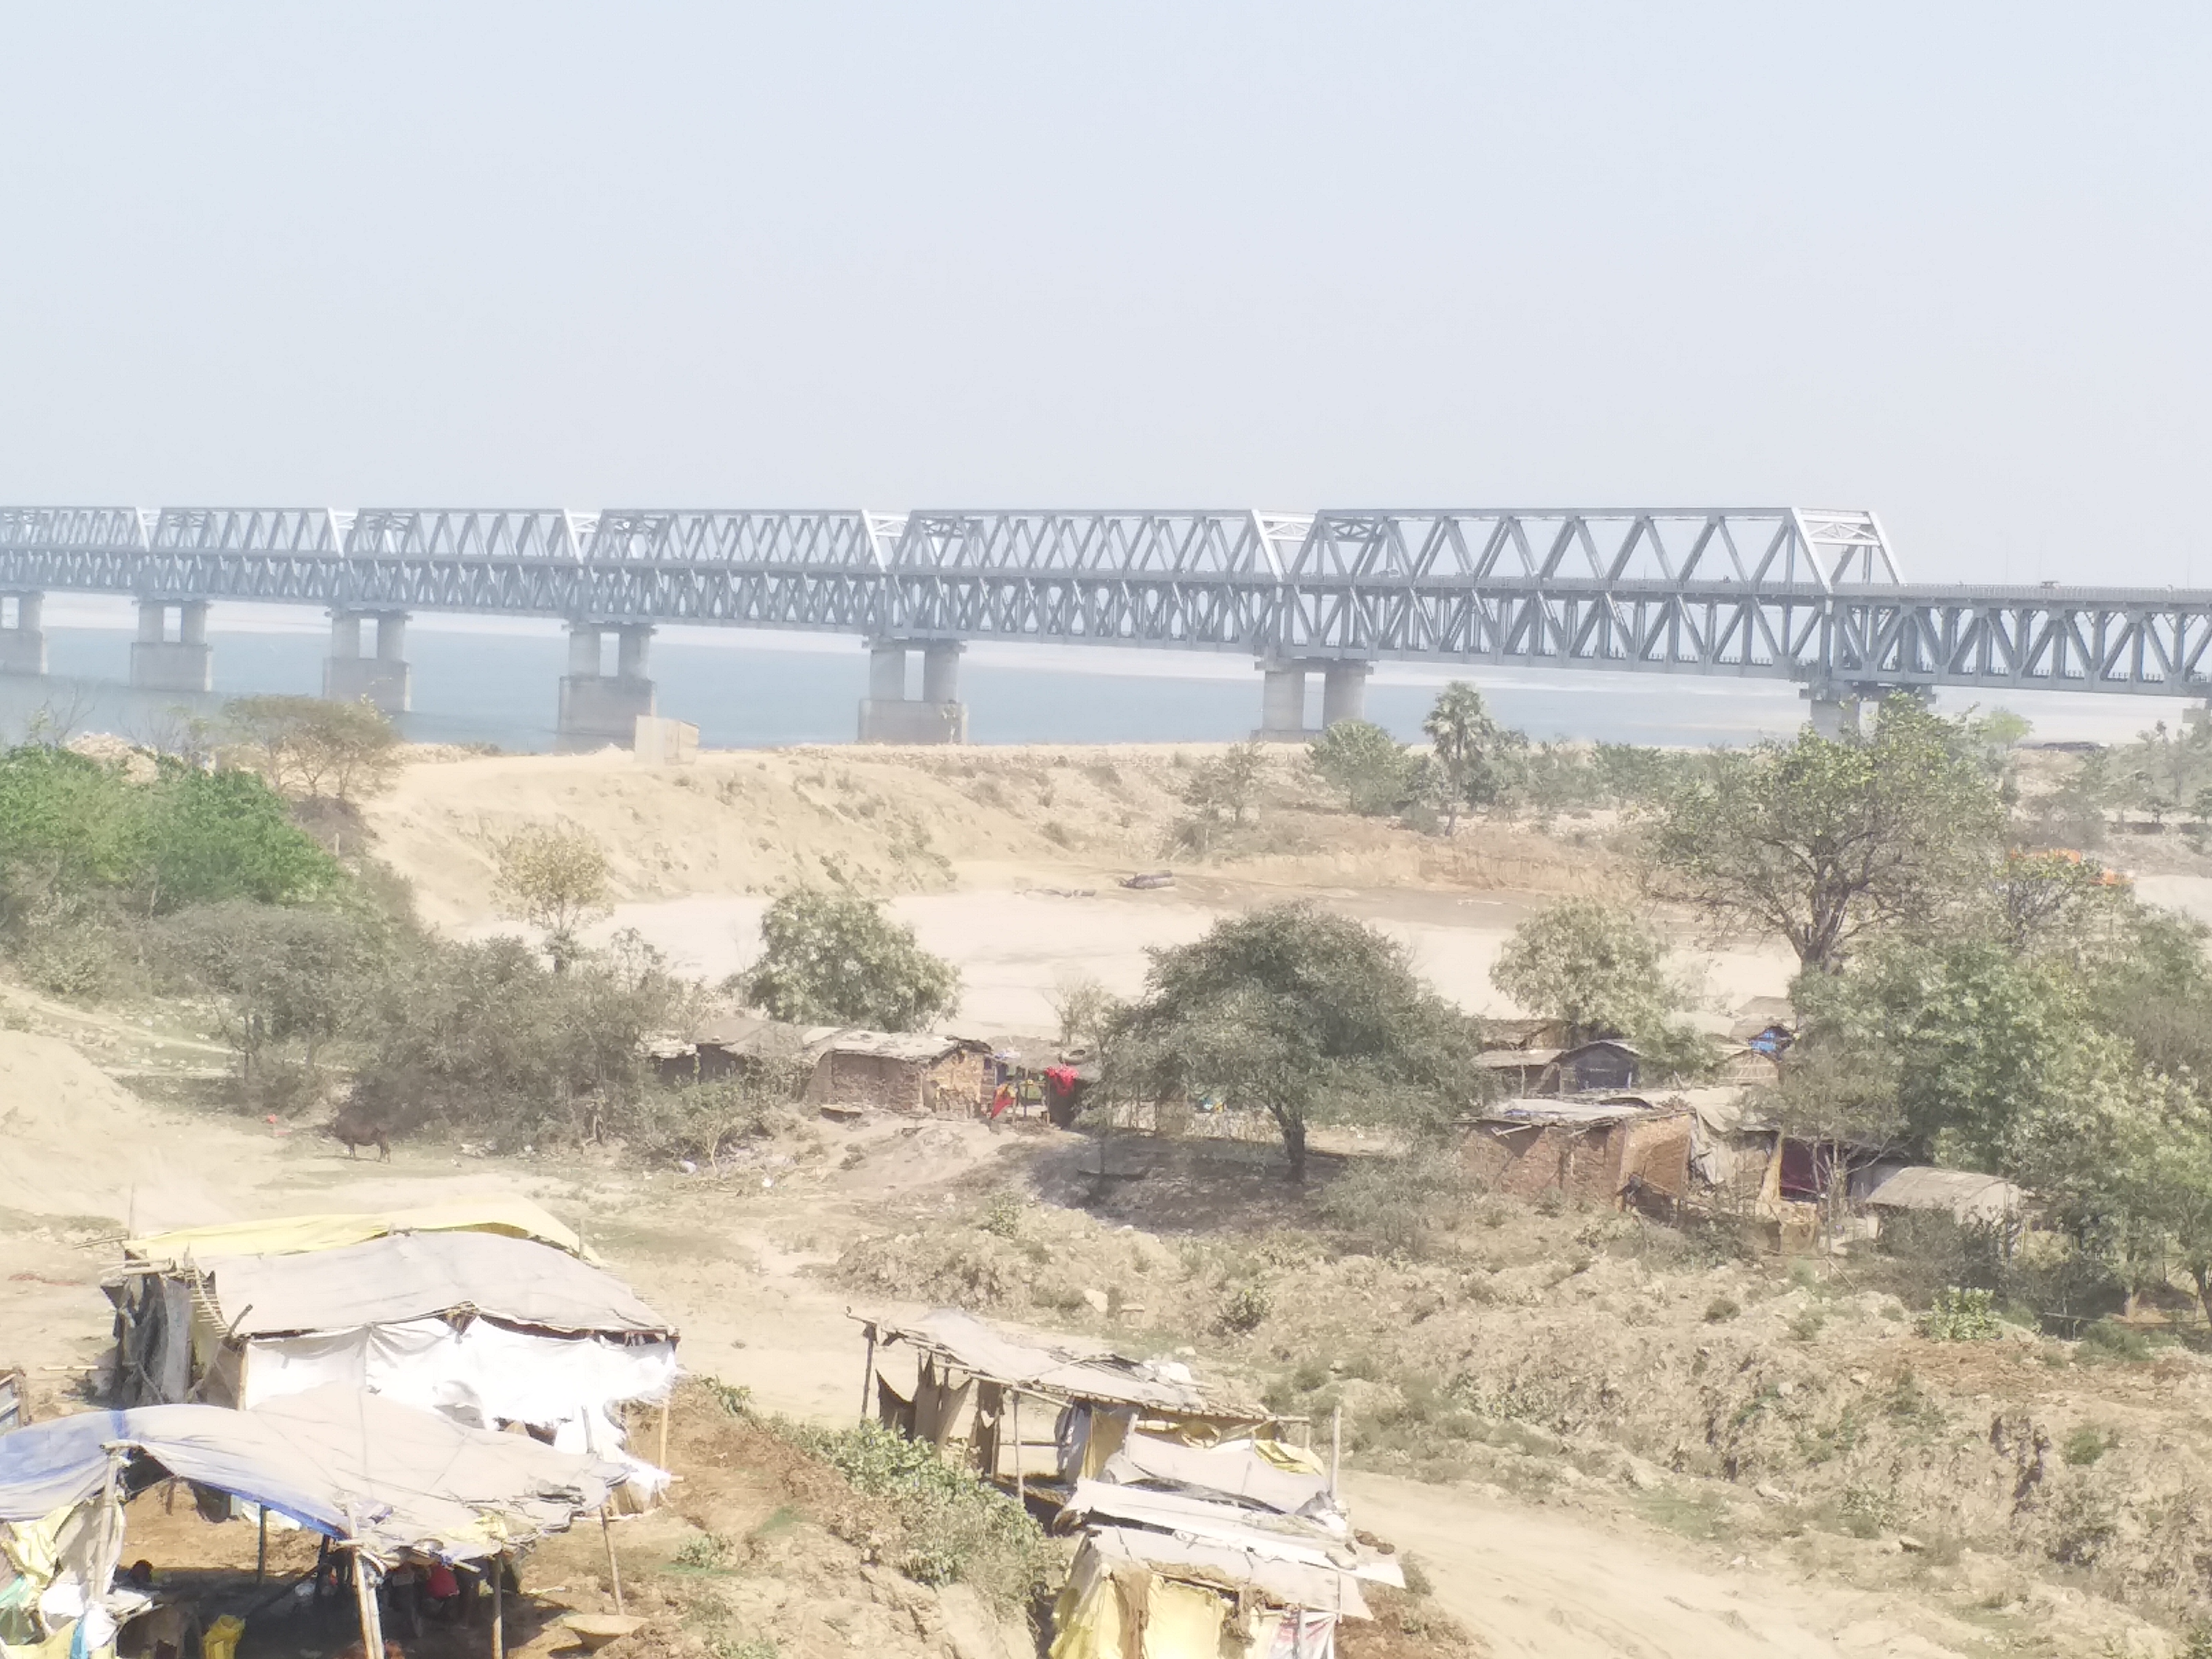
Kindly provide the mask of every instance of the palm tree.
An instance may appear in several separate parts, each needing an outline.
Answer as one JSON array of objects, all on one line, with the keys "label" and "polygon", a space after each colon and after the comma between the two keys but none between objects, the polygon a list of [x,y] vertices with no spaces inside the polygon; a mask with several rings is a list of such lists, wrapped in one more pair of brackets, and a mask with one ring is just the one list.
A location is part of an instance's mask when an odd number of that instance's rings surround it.
[{"label": "palm tree", "polygon": [[1447,836],[1454,833],[1460,807],[1486,793],[1491,782],[1489,754],[1500,744],[1502,732],[1490,714],[1478,690],[1469,683],[1454,680],[1443,690],[1423,723],[1423,731],[1431,739],[1447,786]]}]

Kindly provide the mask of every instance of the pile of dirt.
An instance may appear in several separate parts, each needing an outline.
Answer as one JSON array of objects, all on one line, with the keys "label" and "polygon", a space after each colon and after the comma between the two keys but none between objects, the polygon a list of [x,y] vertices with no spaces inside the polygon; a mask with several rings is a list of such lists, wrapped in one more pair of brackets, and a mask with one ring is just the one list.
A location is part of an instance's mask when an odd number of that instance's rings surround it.
[{"label": "pile of dirt", "polygon": [[72,1046],[57,1038],[0,1029],[0,1209],[44,1217],[100,1218],[144,1228],[181,1226],[227,1218],[233,1213],[217,1181],[195,1165],[188,1128],[170,1124],[143,1100],[100,1071]]},{"label": "pile of dirt", "polygon": [[1468,824],[1450,841],[1340,811],[1316,788],[1292,746],[1271,752],[1256,822],[1225,832],[1206,855],[1169,851],[1193,770],[1220,746],[1111,745],[1094,748],[823,749],[705,753],[690,767],[646,768],[619,750],[578,756],[454,757],[444,750],[414,760],[364,811],[380,855],[413,883],[427,920],[450,927],[489,921],[495,844],[526,825],[567,822],[591,833],[608,853],[617,896],[634,902],[702,894],[765,894],[800,880],[882,894],[948,890],[964,866],[1087,882],[1170,858],[1181,867],[1228,867],[1253,882],[1304,886],[1452,886],[1540,892],[1587,890],[1620,879],[1598,830],[1573,830],[1558,836],[1508,825]]}]

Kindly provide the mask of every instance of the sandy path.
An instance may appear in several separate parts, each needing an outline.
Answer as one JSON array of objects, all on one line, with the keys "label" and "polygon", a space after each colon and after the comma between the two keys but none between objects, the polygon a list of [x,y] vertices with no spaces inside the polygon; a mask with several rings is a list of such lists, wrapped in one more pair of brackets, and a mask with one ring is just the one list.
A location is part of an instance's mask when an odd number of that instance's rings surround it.
[{"label": "sandy path", "polygon": [[[1254,904],[1303,896],[1369,921],[1407,945],[1417,970],[1469,1012],[1508,1017],[1522,1012],[1492,988],[1488,973],[1514,928],[1546,900],[1542,896],[1337,889],[1304,892],[1210,881],[1167,891],[1131,892],[1065,876],[1066,887],[979,885],[952,892],[902,896],[889,901],[890,912],[912,927],[923,946],[954,963],[963,975],[960,1024],[988,1033],[1053,1031],[1050,992],[1064,977],[1087,974],[1120,996],[1135,995],[1142,988],[1149,949],[1189,943],[1219,918]],[[635,929],[680,969],[714,981],[750,964],[757,953],[759,921],[768,900],[751,895],[702,895],[679,899],[623,904],[586,935],[599,944],[621,929]],[[1780,946],[1741,946],[1719,951],[1683,950],[1677,959],[1703,981],[1704,1000],[1724,1012],[1752,996],[1784,994],[1796,963]],[[482,922],[457,930],[470,937],[520,930],[513,923]]]},{"label": "sandy path", "polygon": [[1717,1572],[1700,1568],[1660,1540],[1635,1538],[1516,1504],[1380,1475],[1350,1474],[1345,1485],[1358,1522],[1419,1556],[1440,1604],[1484,1638],[1495,1659],[1839,1659],[1840,1656],[1883,1656],[1885,1659],[1956,1659],[1956,1652],[1905,1627],[1888,1598],[1808,1589],[1748,1570]]}]

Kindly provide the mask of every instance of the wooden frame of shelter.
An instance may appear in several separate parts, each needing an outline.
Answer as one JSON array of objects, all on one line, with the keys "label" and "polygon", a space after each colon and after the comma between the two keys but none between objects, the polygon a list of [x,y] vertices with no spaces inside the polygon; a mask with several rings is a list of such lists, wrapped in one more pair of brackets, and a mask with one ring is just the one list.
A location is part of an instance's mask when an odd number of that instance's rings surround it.
[{"label": "wooden frame of shelter", "polygon": [[[860,1414],[939,1446],[963,1443],[975,1473],[1026,1502],[1033,1488],[1051,1496],[1071,1491],[1076,1480],[1095,1475],[1134,1428],[1205,1444],[1247,1432],[1285,1440],[1310,1447],[1311,1419],[1212,1395],[1187,1377],[1176,1378],[1110,1352],[1091,1354],[1012,1340],[967,1315],[939,1311],[915,1324],[866,1316],[847,1312],[863,1329],[866,1348]],[[881,1352],[903,1342],[916,1355],[917,1382],[911,1399],[881,1372]],[[1042,1446],[1055,1453],[1052,1476],[1041,1478],[1030,1473],[1026,1455]],[[1024,1399],[1039,1407],[1030,1421],[1049,1425],[1049,1438],[1033,1439],[1023,1425]]]},{"label": "wooden frame of shelter", "polygon": [[[164,1603],[114,1579],[125,1543],[125,1505],[136,1496],[177,1481],[256,1506],[261,1515],[253,1583],[264,1583],[270,1510],[320,1537],[314,1568],[238,1611],[255,1619],[307,1582],[319,1591],[336,1565],[350,1586],[365,1653],[384,1653],[378,1587],[393,1568],[441,1562],[482,1574],[492,1584],[491,1653],[504,1659],[504,1576],[516,1546],[568,1528],[596,1510],[605,1529],[607,1495],[623,1474],[621,1464],[547,1448],[526,1438],[459,1425],[431,1413],[354,1391],[326,1388],[248,1412],[201,1405],[164,1406],[64,1416],[0,1437],[0,1528],[33,1528],[43,1542],[36,1556],[13,1555],[9,1565],[40,1589],[64,1583],[76,1590],[80,1610],[46,1639],[95,1616],[121,1625],[159,1609]],[[94,1627],[92,1645],[105,1648],[114,1638]]]}]

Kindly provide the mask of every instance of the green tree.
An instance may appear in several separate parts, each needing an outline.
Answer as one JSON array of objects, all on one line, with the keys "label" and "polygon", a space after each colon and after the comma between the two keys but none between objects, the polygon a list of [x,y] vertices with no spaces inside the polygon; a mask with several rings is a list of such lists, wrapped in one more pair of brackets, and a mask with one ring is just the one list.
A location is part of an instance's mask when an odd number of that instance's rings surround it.
[{"label": "green tree", "polygon": [[150,790],[142,835],[143,862],[137,881],[148,910],[160,912],[240,897],[271,905],[302,902],[337,888],[343,879],[340,867],[293,823],[288,805],[257,775],[236,770],[207,771],[165,760]]},{"label": "green tree", "polygon": [[1454,680],[1441,691],[1423,722],[1423,731],[1431,739],[1446,815],[1446,835],[1455,831],[1458,814],[1463,807],[1486,805],[1497,799],[1500,786],[1498,760],[1502,752],[1526,743],[1520,734],[1500,726],[1491,715],[1478,690],[1469,683]]},{"label": "green tree", "polygon": [[1332,724],[1308,746],[1308,765],[1312,773],[1328,787],[1342,796],[1350,810],[1363,816],[1384,816],[1397,811],[1409,801],[1416,774],[1416,758],[1380,726],[1363,720],[1346,720]]},{"label": "green tree", "polygon": [[532,825],[494,844],[495,894],[507,914],[544,931],[545,949],[557,975],[581,953],[580,929],[610,913],[611,897],[609,864],[604,849],[589,833],[572,825]]},{"label": "green tree", "polygon": [[1571,1043],[1601,1036],[1667,1041],[1687,999],[1685,988],[1667,966],[1667,944],[1656,929],[1632,910],[1596,898],[1579,896],[1558,900],[1518,926],[1491,969],[1492,983],[1526,1009],[1569,1026]]},{"label": "green tree", "polygon": [[1310,1127],[1318,1121],[1372,1121],[1412,1129],[1445,1120],[1474,1097],[1473,1055],[1479,1046],[1472,1024],[1414,975],[1404,947],[1372,928],[1305,904],[1291,904],[1223,920],[1192,945],[1152,950],[1143,998],[1122,1010],[1106,1042],[1103,1089],[1112,1099],[1159,1100],[1218,1091],[1233,1103],[1264,1109],[1282,1134],[1292,1181],[1304,1180]]},{"label": "green tree", "polygon": [[1784,938],[1807,969],[1832,969],[1869,929],[1885,924],[1928,925],[1968,892],[1996,853],[2004,823],[1996,783],[1964,752],[1961,730],[1903,696],[1882,703],[1871,736],[1829,740],[1807,730],[1792,744],[1767,744],[1742,753],[1716,755],[1704,775],[1683,782],[1652,811],[1645,847],[1647,882],[1656,894],[1697,907],[1716,927],[1752,929]]},{"label": "green tree", "polygon": [[1243,825],[1255,806],[1266,769],[1265,746],[1256,740],[1232,746],[1222,755],[1195,767],[1178,793],[1188,811],[1174,827],[1170,838],[1173,847],[1206,856],[1223,828]]},{"label": "green tree", "polygon": [[350,997],[368,967],[371,945],[357,917],[330,908],[277,907],[235,899],[184,909],[167,920],[161,933],[160,952],[175,976],[200,994],[213,992],[222,999],[221,1033],[239,1057],[240,1078],[248,1079],[266,1048],[296,1039],[303,1044],[307,1066],[314,1066],[318,1048],[337,1035],[344,1022]]},{"label": "green tree", "polygon": [[762,920],[763,956],[739,981],[745,998],[774,1018],[804,1024],[848,1025],[894,1032],[913,1031],[953,1012],[959,1001],[959,978],[952,965],[921,949],[911,928],[886,917],[878,901],[836,896],[805,888],[788,890],[771,902]]},{"label": "green tree", "polygon": [[523,941],[503,938],[461,944],[423,937],[392,953],[364,982],[349,1012],[347,1038],[357,1053],[354,1102],[367,1116],[398,1128],[428,1122],[593,1139],[633,1118],[639,1101],[654,1086],[644,1050],[647,1037],[688,1024],[698,1011],[697,987],[673,977],[642,940],[618,937],[605,951],[582,952],[557,975]]},{"label": "green tree", "polygon": [[234,699],[224,705],[223,719],[235,741],[228,754],[236,762],[257,772],[282,793],[352,802],[388,787],[399,763],[398,735],[388,719],[368,702],[336,702],[312,696],[273,695]]}]

